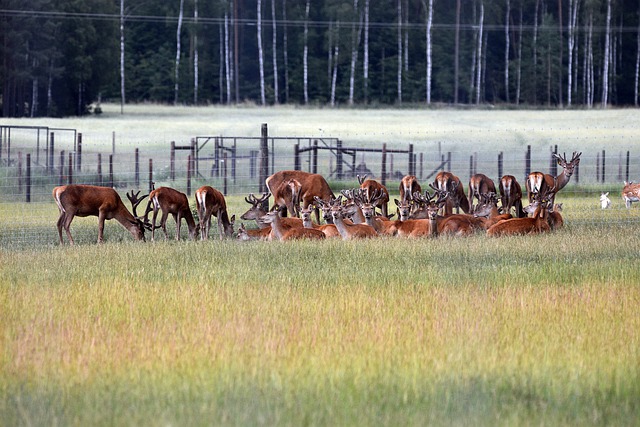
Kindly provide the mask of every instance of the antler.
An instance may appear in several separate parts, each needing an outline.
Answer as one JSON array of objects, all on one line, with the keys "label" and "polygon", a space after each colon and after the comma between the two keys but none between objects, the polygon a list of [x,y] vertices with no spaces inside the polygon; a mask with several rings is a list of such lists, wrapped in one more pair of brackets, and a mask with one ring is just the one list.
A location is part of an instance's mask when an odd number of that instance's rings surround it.
[{"label": "antler", "polygon": [[137,206],[141,203],[143,199],[147,197],[150,194],[146,194],[141,197],[137,197],[140,193],[140,191],[139,190],[136,194],[133,190],[129,191],[131,192],[126,194],[128,198],[132,205],[132,211],[134,216],[138,218],[139,218],[136,212],[136,210]]},{"label": "antler", "polygon": [[364,184],[363,183],[366,179],[367,175],[365,174],[364,176],[360,177],[360,175],[357,175],[357,178],[360,185]]}]

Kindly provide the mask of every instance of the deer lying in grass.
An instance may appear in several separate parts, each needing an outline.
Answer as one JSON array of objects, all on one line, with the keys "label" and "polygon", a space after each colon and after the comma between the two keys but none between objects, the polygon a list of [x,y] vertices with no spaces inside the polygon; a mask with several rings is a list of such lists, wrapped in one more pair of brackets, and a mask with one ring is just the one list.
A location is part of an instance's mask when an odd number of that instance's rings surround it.
[{"label": "deer lying in grass", "polygon": [[[244,213],[239,217],[243,220],[255,220],[255,221],[259,228],[257,230],[253,229],[245,229],[245,231],[250,237],[262,240],[271,240],[275,238],[270,225],[262,221],[262,219],[268,212],[268,207],[266,203],[270,195],[269,193],[263,193],[259,199],[254,196],[251,192],[248,197],[245,197],[245,201],[252,206]],[[302,227],[302,220],[294,217],[288,217],[286,218],[282,218],[283,227]]]},{"label": "deer lying in grass", "polygon": [[555,187],[542,191],[536,191],[532,203],[534,212],[532,217],[520,218],[514,218],[500,221],[492,226],[487,230],[487,235],[492,237],[510,235],[515,235],[536,234],[552,230],[548,222],[549,206],[555,195]]},{"label": "deer lying in grass", "polygon": [[312,228],[320,231],[324,233],[327,238],[342,237],[334,224],[325,224],[321,225],[313,223],[311,217],[311,216],[315,207],[316,206],[310,205],[306,208],[301,208],[301,217],[303,224],[304,228]]},{"label": "deer lying in grass", "polygon": [[345,217],[344,208],[341,204],[342,198],[342,194],[332,203],[331,210],[333,221],[343,240],[347,240],[369,238],[377,237],[378,235],[374,228],[366,224],[350,224],[345,221]]},{"label": "deer lying in grass", "polygon": [[424,205],[427,218],[423,219],[411,219],[404,221],[391,221],[395,224],[396,230],[396,235],[400,237],[408,237],[412,238],[423,237],[438,237],[440,230],[439,225],[443,218],[438,216],[438,212],[443,208],[447,201],[448,195],[442,192],[435,192],[432,196],[426,189],[424,197],[419,193],[414,193],[414,197],[419,198]]},{"label": "deer lying in grass", "polygon": [[303,227],[285,227],[283,224],[282,219],[278,210],[273,210],[266,214],[262,219],[265,223],[272,225],[271,226],[272,231],[277,239],[283,241],[305,239],[325,239],[325,234],[321,231]]}]

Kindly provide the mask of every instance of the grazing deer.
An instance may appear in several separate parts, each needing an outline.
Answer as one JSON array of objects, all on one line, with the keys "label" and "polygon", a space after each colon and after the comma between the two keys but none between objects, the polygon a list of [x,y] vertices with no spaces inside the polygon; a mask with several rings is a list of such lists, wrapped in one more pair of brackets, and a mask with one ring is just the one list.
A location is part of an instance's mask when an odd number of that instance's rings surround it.
[{"label": "grazing deer", "polygon": [[504,175],[500,180],[499,185],[499,189],[501,197],[501,204],[504,214],[510,214],[513,207],[515,210],[515,216],[519,218],[527,216],[525,211],[523,210],[522,197],[522,190],[520,185],[513,175]]},{"label": "grazing deer", "polygon": [[[301,185],[299,195],[299,199],[302,203],[302,207],[306,207],[313,203],[315,197],[328,201],[335,196],[324,177],[319,174],[314,174],[302,171],[292,170],[279,171],[273,174],[266,179],[266,186],[273,195],[283,182],[293,179],[297,180]],[[320,214],[318,209],[316,209],[316,221],[320,223]]]},{"label": "grazing deer", "polygon": [[496,193],[496,188],[494,182],[487,176],[483,174],[474,174],[470,179],[469,184],[469,188],[468,199],[470,211],[474,213],[474,199],[477,199],[480,203],[480,195],[490,193]]},{"label": "grazing deer", "polygon": [[626,208],[631,208],[633,202],[637,202],[640,201],[640,184],[631,182],[624,181],[624,187],[622,191],[622,197],[625,202]]},{"label": "grazing deer", "polygon": [[568,162],[564,153],[562,157],[555,153],[552,155],[557,159],[557,163],[564,169],[556,178],[549,174],[545,174],[541,172],[533,172],[528,175],[526,185],[529,202],[532,202],[535,194],[539,191],[543,192],[554,187],[553,198],[550,202],[553,204],[555,198],[555,194],[567,185],[576,167],[579,165],[581,153],[573,152],[572,159]]},{"label": "grazing deer", "polygon": [[276,209],[281,208],[287,208],[285,209],[280,209],[281,214],[285,215],[288,211],[291,216],[298,217],[300,216],[300,196],[302,185],[297,179],[290,179],[282,182],[278,187],[273,194],[274,198],[274,206]]},{"label": "grazing deer", "polygon": [[345,222],[343,210],[341,203],[342,195],[333,202],[331,209],[331,213],[333,218],[333,222],[343,239],[346,240],[368,238],[376,237],[378,234],[373,227],[366,224],[350,224]]},{"label": "grazing deer", "polygon": [[200,224],[201,240],[208,240],[211,223],[211,217],[215,216],[217,219],[219,234],[222,240],[224,236],[231,237],[233,234],[233,227],[235,220],[235,215],[229,218],[225,199],[223,194],[219,191],[210,186],[203,186],[195,191],[196,205]]},{"label": "grazing deer", "polygon": [[536,234],[552,230],[548,221],[548,207],[551,200],[555,193],[554,189],[548,189],[544,191],[536,191],[533,203],[535,209],[533,217],[515,218],[503,220],[496,223],[487,230],[487,235],[493,237],[509,235],[513,235]]},{"label": "grazing deer", "polygon": [[439,191],[444,191],[448,192],[449,196],[445,205],[444,214],[448,215],[452,214],[454,206],[456,209],[456,213],[460,213],[460,209],[462,209],[464,213],[470,213],[469,201],[464,193],[464,189],[459,178],[451,173],[450,172],[442,171],[437,174],[435,179],[432,184],[432,188],[435,188]]},{"label": "grazing deer", "polygon": [[119,195],[113,188],[109,188],[89,185],[74,184],[55,187],[52,192],[53,197],[60,211],[60,215],[57,224],[60,245],[64,244],[62,236],[62,228],[66,232],[70,245],[74,244],[70,229],[71,222],[75,216],[81,217],[98,216],[98,243],[103,243],[104,224],[105,220],[115,219],[126,229],[131,233],[136,240],[144,240],[144,230],[149,227],[136,213],[136,208],[147,195],[138,198],[139,192],[134,195],[133,191],[127,195],[132,205],[133,215],[127,209]]},{"label": "grazing deer", "polygon": [[301,217],[303,224],[304,228],[312,228],[320,231],[324,233],[327,238],[337,237],[341,237],[339,232],[334,224],[327,224],[319,225],[313,223],[311,218],[312,212],[315,207],[316,206],[310,205],[306,208],[301,208]]},{"label": "grazing deer", "polygon": [[271,228],[276,238],[282,241],[304,239],[325,239],[325,234],[321,231],[313,229],[301,227],[288,227],[284,226],[278,210],[274,210],[267,213],[262,220],[266,223],[271,225]]},{"label": "grazing deer", "polygon": [[[149,193],[149,200],[145,214],[145,222],[148,221],[147,216],[149,212],[153,211],[151,226],[152,226],[152,241],[155,241],[155,229],[161,227],[164,233],[166,239],[168,239],[166,224],[169,214],[172,215],[176,223],[176,240],[180,239],[181,222],[184,217],[187,224],[189,232],[189,238],[195,241],[199,226],[195,222],[186,194],[169,187],[159,187]],[[163,212],[160,220],[160,226],[156,227],[156,219],[160,210]]]},{"label": "grazing deer", "polygon": [[364,191],[364,197],[371,199],[377,192],[381,195],[376,198],[375,207],[380,208],[381,212],[384,217],[388,217],[388,212],[389,194],[387,188],[376,180],[366,178],[366,175],[361,178],[358,174],[357,179],[360,184],[360,188]]},{"label": "grazing deer", "polygon": [[422,191],[421,187],[415,175],[405,175],[402,179],[399,186],[400,200],[403,201],[409,201],[413,200],[413,196],[415,192],[421,193]]},{"label": "grazing deer", "polygon": [[601,208],[602,209],[607,209],[611,207],[611,201],[608,196],[609,194],[609,192],[601,192],[600,198]]}]

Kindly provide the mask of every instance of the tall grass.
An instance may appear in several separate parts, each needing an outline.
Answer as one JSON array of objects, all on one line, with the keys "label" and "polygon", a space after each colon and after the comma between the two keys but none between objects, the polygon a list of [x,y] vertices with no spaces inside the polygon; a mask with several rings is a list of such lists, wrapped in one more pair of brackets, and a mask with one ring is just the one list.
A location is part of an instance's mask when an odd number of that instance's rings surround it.
[{"label": "tall grass", "polygon": [[[6,425],[253,425],[257,424],[312,425],[497,425],[560,424],[633,425],[640,422],[640,272],[636,265],[640,242],[627,223],[638,219],[637,209],[602,212],[587,208],[592,201],[575,198],[565,203],[566,228],[548,235],[493,239],[480,234],[466,239],[446,239],[301,242],[133,242],[129,235],[106,234],[106,244],[95,245],[96,218],[76,229],[82,243],[74,247],[15,245],[3,246],[0,259],[0,416]],[[587,217],[596,213],[626,220],[589,222]],[[40,225],[56,238],[54,214]],[[4,213],[0,219],[2,230],[8,224]]]}]

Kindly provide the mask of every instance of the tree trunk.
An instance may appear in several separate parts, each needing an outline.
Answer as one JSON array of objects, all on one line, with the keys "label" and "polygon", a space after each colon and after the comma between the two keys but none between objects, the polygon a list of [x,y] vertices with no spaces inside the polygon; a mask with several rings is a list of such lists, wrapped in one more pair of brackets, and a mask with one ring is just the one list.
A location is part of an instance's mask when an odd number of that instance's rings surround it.
[{"label": "tree trunk", "polygon": [[124,111],[125,97],[125,55],[124,32],[124,0],[121,0],[120,3],[120,64],[120,90],[121,98],[120,105],[121,115]]},{"label": "tree trunk", "polygon": [[266,105],[265,91],[264,68],[264,58],[262,44],[262,33],[261,6],[262,0],[257,0],[257,35],[259,63],[260,85],[261,104],[262,106]]},{"label": "tree trunk", "polygon": [[483,36],[484,10],[484,5],[482,0],[480,3],[479,34],[478,39],[478,52],[477,56],[478,58],[477,73],[476,96],[476,104],[480,104],[480,98],[482,82],[481,78],[482,76],[482,68],[483,60],[482,62],[483,54],[482,56]]},{"label": "tree trunk", "polygon": [[397,52],[398,56],[397,73],[397,101],[400,105],[402,102],[402,67],[403,63],[402,59],[403,55],[402,44],[402,7],[401,0],[397,0],[397,12],[398,16],[397,37]]},{"label": "tree trunk", "polygon": [[224,31],[225,59],[225,66],[226,84],[227,100],[227,104],[231,104],[231,60],[230,56],[229,35],[229,20],[228,13],[225,9],[224,24]]},{"label": "tree trunk", "polygon": [[307,0],[305,8],[304,33],[304,37],[303,60],[303,80],[304,102],[306,106],[309,103],[308,90],[308,25],[310,4],[310,0]]},{"label": "tree trunk", "polygon": [[537,39],[538,41],[539,23],[538,19],[539,15],[539,10],[540,0],[536,0],[535,7],[534,19],[533,46],[532,48],[533,52],[533,74],[532,78],[533,82],[533,105],[537,104],[537,87],[538,77],[537,73],[538,65],[538,46]]},{"label": "tree trunk", "polygon": [[364,102],[367,103],[368,101],[368,86],[369,74],[368,76],[369,68],[369,16],[370,0],[365,0],[364,23],[364,48],[363,71],[364,97]]},{"label": "tree trunk", "polygon": [[459,81],[459,53],[460,31],[460,22],[461,4],[461,0],[456,0],[456,18],[455,33],[454,56],[454,104],[458,104]]},{"label": "tree trunk", "polygon": [[567,75],[568,79],[567,86],[567,106],[572,106],[572,96],[574,83],[573,80],[573,55],[575,47],[575,40],[576,36],[575,31],[577,20],[577,13],[579,4],[579,0],[569,0],[569,17],[567,29],[568,31],[568,70]]},{"label": "tree trunk", "polygon": [[278,66],[277,63],[277,36],[276,13],[276,9],[275,4],[276,0],[271,0],[272,24],[272,41],[273,63],[274,85],[274,103],[279,104]]},{"label": "tree trunk", "polygon": [[349,105],[353,105],[354,103],[355,76],[356,66],[358,58],[359,47],[362,30],[362,22],[363,18],[361,14],[358,14],[358,0],[354,0],[353,6],[354,10],[354,16],[360,16],[358,26],[356,32],[356,24],[354,21],[352,24],[352,41],[351,64],[350,70],[349,91]]},{"label": "tree trunk", "polygon": [[[339,48],[339,36],[334,48],[333,68],[331,84],[331,89],[330,104],[332,107],[335,106],[335,97],[337,77],[338,68]],[[339,34],[339,21],[338,23],[338,36]]]},{"label": "tree trunk", "polygon": [[602,108],[606,108],[608,101],[609,72],[610,54],[610,49],[611,27],[610,23],[611,19],[611,0],[607,0],[606,30],[605,37],[605,42],[603,58],[602,85],[602,95],[601,104]]},{"label": "tree trunk", "polygon": [[403,12],[405,25],[404,38],[404,53],[403,57],[404,63],[404,71],[407,72],[409,71],[409,15],[408,17],[409,8],[408,4],[409,4],[408,0],[405,0],[404,8]]},{"label": "tree trunk", "polygon": [[428,0],[428,8],[425,0],[423,0],[423,5],[425,8],[427,14],[426,19],[426,28],[425,32],[426,42],[426,103],[431,105],[431,95],[432,73],[432,32],[433,10],[433,0]]},{"label": "tree trunk", "polygon": [[[285,71],[285,102],[289,104],[289,74],[288,51],[287,26],[288,25],[284,25],[283,42],[283,55]],[[283,18],[283,22],[287,23],[286,6],[286,0],[282,0]]]},{"label": "tree trunk", "polygon": [[180,40],[184,6],[184,0],[180,0],[179,14],[178,19],[178,23],[176,35],[176,53],[175,68],[175,72],[174,79],[175,77],[174,96],[174,105],[177,105],[179,96],[179,67],[181,51],[181,44]]},{"label": "tree trunk", "polygon": [[[32,118],[36,116],[37,114],[39,101],[38,100],[38,85],[39,85],[37,77],[33,77],[32,80],[32,93],[31,100],[30,117]],[[33,62],[34,66],[33,68],[35,69],[36,61],[34,58]]]},{"label": "tree trunk", "polygon": [[519,105],[521,100],[521,88],[522,66],[522,56],[523,34],[523,0],[520,1],[519,20],[519,35],[518,39],[517,68],[516,96],[516,104]]},{"label": "tree trunk", "polygon": [[[224,65],[226,64],[224,38],[223,26],[222,22],[219,26],[219,102],[220,104],[224,103]],[[226,22],[226,13],[225,15],[225,24]]]},{"label": "tree trunk", "polygon": [[195,25],[194,34],[194,54],[193,61],[194,83],[194,96],[193,100],[195,106],[198,104],[199,77],[199,73],[198,42],[198,0],[194,0],[194,27]]},{"label": "tree trunk", "polygon": [[636,56],[635,70],[634,99],[634,104],[637,108],[639,97],[639,86],[640,64],[640,23],[638,24],[636,41],[637,45]]},{"label": "tree trunk", "polygon": [[509,87],[509,60],[510,38],[510,33],[509,35],[510,27],[510,0],[506,0],[505,28],[505,46],[504,69],[505,97],[505,101],[508,103],[510,102]]},{"label": "tree trunk", "polygon": [[558,105],[561,106],[563,105],[563,70],[562,72],[563,64],[563,50],[564,44],[562,43],[563,37],[563,23],[562,4],[562,0],[558,0],[558,22],[559,30],[558,37],[560,41],[559,44],[558,67],[558,74],[557,78],[558,86]]}]

